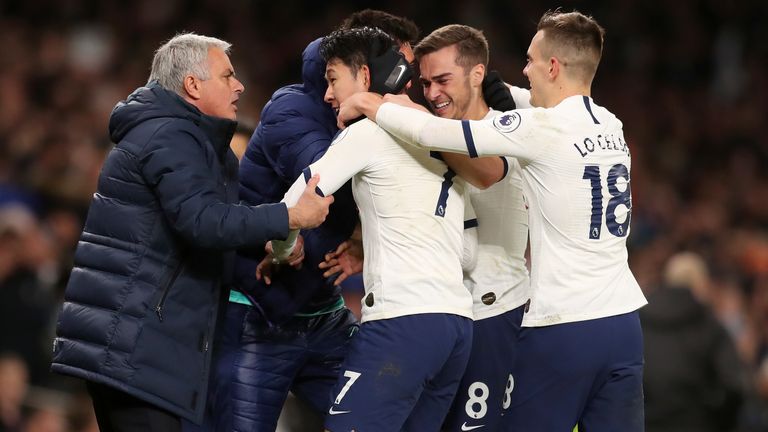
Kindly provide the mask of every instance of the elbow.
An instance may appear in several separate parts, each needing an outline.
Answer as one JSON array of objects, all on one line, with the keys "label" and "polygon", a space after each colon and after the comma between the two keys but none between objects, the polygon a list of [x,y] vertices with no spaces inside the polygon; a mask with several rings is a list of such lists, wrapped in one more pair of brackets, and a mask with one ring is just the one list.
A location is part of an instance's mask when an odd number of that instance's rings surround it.
[{"label": "elbow", "polygon": [[479,189],[483,190],[487,189],[497,183],[498,179],[488,176],[487,177],[483,177],[478,183],[478,185],[474,185]]},{"label": "elbow", "polygon": [[482,175],[472,176],[474,177],[468,180],[472,185],[479,189],[483,190],[487,189],[497,183],[500,179],[493,175],[483,174]]}]

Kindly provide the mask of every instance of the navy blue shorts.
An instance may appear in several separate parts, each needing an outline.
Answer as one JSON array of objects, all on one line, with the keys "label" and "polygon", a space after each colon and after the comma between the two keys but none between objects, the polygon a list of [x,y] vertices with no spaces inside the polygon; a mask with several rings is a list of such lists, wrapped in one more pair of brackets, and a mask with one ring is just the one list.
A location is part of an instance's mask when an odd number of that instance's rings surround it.
[{"label": "navy blue shorts", "polygon": [[503,413],[511,406],[512,378],[512,367],[517,351],[517,340],[521,327],[524,305],[506,313],[474,322],[473,344],[470,359],[443,428],[444,431],[465,431],[484,427],[484,431],[499,431]]},{"label": "navy blue shorts", "polygon": [[504,418],[506,430],[523,431],[554,432],[570,431],[577,423],[580,431],[597,432],[640,432],[644,430],[644,411],[642,385],[643,355],[643,343],[638,311],[626,314],[591,320],[542,327],[522,328],[518,342],[519,354],[513,367],[514,385],[509,413]]},{"label": "navy blue shorts", "polygon": [[357,329],[356,317],[346,308],[314,317],[295,317],[278,327],[266,328],[259,316],[258,309],[237,303],[228,303],[214,351],[215,361],[212,373],[206,415],[202,427],[184,421],[183,432],[212,432],[238,430],[259,431],[274,431],[289,390],[308,403],[321,416],[330,406],[331,390],[336,383],[340,367],[350,340]]},{"label": "navy blue shorts", "polygon": [[359,332],[352,341],[333,394],[335,399],[326,416],[325,427],[331,432],[363,431],[435,431],[439,430],[456,392],[471,351],[472,337],[472,320],[452,314],[419,314],[362,323]]}]

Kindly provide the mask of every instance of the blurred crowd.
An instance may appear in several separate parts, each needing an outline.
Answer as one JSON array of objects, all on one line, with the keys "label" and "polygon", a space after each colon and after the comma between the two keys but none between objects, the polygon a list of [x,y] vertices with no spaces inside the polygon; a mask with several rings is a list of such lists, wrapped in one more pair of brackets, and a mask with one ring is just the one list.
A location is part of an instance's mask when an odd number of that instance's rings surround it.
[{"label": "blurred crowd", "polygon": [[593,86],[595,99],[622,118],[633,158],[632,177],[633,206],[629,256],[632,271],[649,296],[666,285],[663,270],[671,256],[686,250],[703,257],[708,295],[700,300],[729,334],[738,354],[745,390],[732,430],[768,431],[768,169],[768,139],[760,131],[768,111],[768,24],[768,1],[721,2],[713,0],[666,2],[660,0],[528,2],[501,1],[469,2],[459,0],[367,2],[359,1],[295,2],[199,0],[105,2],[93,0],[13,0],[0,2],[0,161],[0,431],[86,431],[95,428],[78,384],[47,373],[56,313],[71,266],[72,255],[105,153],[112,146],[106,129],[112,106],[146,81],[153,49],[177,32],[187,30],[222,38],[234,44],[232,56],[237,74],[247,87],[239,106],[243,120],[256,123],[262,106],[277,87],[300,80],[300,52],[311,39],[330,32],[349,13],[369,6],[412,18],[425,33],[453,21],[483,29],[491,46],[491,69],[499,70],[509,83],[525,87],[525,52],[539,16],[547,9],[560,6],[594,15],[608,29],[604,58]]}]

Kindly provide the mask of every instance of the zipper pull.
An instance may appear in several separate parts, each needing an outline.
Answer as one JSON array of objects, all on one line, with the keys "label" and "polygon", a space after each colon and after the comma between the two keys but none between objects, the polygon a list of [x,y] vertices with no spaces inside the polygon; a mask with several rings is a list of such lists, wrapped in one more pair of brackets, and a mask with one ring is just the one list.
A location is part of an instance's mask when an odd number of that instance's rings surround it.
[{"label": "zipper pull", "polygon": [[158,317],[160,322],[163,322],[162,309],[162,305],[158,305],[157,307],[156,305],[155,311]]}]

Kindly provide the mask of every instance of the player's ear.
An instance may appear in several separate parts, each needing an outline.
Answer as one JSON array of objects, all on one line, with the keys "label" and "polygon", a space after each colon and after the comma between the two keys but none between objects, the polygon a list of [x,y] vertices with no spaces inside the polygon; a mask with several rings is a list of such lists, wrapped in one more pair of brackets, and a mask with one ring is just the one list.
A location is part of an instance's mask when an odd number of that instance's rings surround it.
[{"label": "player's ear", "polygon": [[477,64],[471,68],[469,73],[470,83],[471,87],[481,87],[483,80],[485,76],[485,72],[486,68],[483,64]]},{"label": "player's ear", "polygon": [[558,59],[555,57],[550,57],[549,62],[549,66],[548,75],[550,79],[551,80],[555,80],[557,78],[561,71],[561,66],[562,66]]},{"label": "player's ear", "polygon": [[200,86],[201,82],[199,79],[192,75],[186,75],[183,80],[183,86],[184,90],[188,97],[194,100],[197,100],[201,98],[201,90]]},{"label": "player's ear", "polygon": [[370,88],[371,84],[371,76],[370,69],[368,65],[362,65],[358,73],[358,79],[363,80],[361,81],[367,92]]}]

